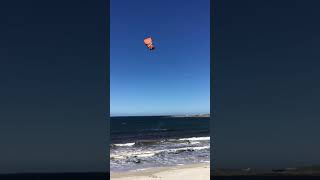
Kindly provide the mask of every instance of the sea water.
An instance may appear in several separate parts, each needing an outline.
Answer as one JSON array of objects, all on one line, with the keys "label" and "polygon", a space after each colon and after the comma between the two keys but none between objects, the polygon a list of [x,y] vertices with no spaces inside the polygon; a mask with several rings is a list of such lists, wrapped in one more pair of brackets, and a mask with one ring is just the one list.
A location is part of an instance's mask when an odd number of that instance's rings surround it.
[{"label": "sea water", "polygon": [[149,169],[147,168],[183,165],[188,164],[209,162],[210,156],[209,117],[182,117],[160,116],[148,116],[136,117],[111,117],[111,133],[110,156],[110,172]]}]

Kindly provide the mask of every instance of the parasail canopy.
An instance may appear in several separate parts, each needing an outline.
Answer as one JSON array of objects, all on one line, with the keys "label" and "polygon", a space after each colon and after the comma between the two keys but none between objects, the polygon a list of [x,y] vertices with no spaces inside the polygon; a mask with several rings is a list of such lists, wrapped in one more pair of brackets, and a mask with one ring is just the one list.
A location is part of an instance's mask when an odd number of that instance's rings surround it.
[{"label": "parasail canopy", "polygon": [[154,44],[153,46],[153,41],[152,37],[147,37],[149,38],[145,38],[144,41],[145,44],[149,50],[154,50],[155,48]]}]

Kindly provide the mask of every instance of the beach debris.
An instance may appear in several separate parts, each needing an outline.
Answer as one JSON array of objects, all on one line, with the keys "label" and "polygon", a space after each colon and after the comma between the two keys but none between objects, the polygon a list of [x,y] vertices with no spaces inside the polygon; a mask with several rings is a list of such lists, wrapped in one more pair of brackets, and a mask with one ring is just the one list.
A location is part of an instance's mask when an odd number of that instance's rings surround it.
[{"label": "beach debris", "polygon": [[138,163],[136,164],[141,163],[141,159],[139,159],[139,157],[135,155],[131,157],[127,156],[126,158],[126,162],[129,162]]},{"label": "beach debris", "polygon": [[153,44],[153,40],[151,36],[148,37],[144,39],[144,43],[147,47],[149,50],[154,50],[155,48],[155,46]]},{"label": "beach debris", "polygon": [[132,162],[137,163],[141,163],[141,159],[140,159],[136,156],[134,156],[131,160]]}]

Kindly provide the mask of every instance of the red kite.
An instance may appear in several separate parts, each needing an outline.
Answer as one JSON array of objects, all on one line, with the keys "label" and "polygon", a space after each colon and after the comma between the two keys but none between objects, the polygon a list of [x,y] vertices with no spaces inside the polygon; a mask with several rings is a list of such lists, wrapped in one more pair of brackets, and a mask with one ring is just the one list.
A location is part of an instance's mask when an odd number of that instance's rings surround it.
[{"label": "red kite", "polygon": [[152,44],[152,40],[153,41],[151,37],[147,37],[149,38],[145,38],[144,41],[145,45],[147,46],[149,50],[154,50],[155,48],[156,47]]}]

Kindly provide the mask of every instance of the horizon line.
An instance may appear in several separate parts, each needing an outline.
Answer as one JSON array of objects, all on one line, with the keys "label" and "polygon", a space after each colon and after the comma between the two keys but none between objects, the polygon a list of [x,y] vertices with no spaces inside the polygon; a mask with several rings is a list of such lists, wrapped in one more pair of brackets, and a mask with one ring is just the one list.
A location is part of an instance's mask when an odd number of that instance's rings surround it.
[{"label": "horizon line", "polygon": [[110,117],[127,117],[142,116],[170,116],[175,117],[173,116],[180,117],[196,116],[208,116],[209,114],[209,118],[211,113],[191,113],[189,114],[157,114],[151,115],[153,114],[143,115],[137,115],[139,114],[135,115],[134,114],[122,115],[110,115]]}]

